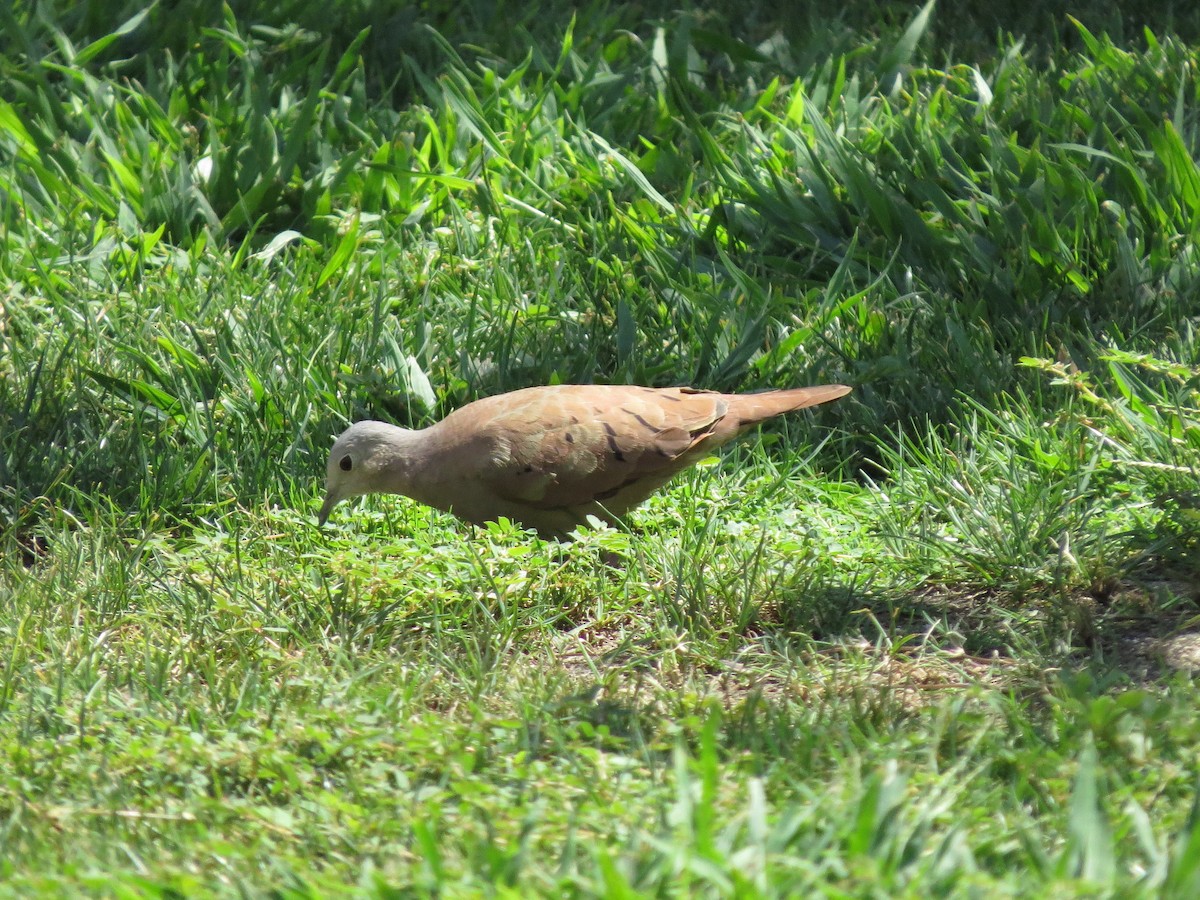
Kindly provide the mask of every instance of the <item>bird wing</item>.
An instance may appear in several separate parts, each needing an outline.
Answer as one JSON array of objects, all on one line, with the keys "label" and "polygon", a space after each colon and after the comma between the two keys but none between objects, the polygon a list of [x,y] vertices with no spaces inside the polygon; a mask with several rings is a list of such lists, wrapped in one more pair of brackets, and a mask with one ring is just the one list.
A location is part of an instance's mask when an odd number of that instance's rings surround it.
[{"label": "bird wing", "polygon": [[481,477],[497,497],[535,509],[576,508],[598,503],[618,515],[641,500],[693,460],[714,433],[729,407],[723,394],[682,388],[659,389],[617,386],[562,386],[533,392],[520,391],[493,399],[513,398],[493,409],[479,411],[491,421],[477,423],[494,437],[494,453]]}]

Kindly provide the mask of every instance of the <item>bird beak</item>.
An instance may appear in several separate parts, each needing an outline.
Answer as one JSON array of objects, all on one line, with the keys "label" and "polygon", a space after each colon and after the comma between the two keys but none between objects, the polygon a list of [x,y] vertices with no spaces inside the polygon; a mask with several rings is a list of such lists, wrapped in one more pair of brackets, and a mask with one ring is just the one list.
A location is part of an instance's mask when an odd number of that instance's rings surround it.
[{"label": "bird beak", "polygon": [[322,506],[318,514],[318,527],[324,526],[333,508],[339,502],[340,498],[333,492],[328,492],[325,498]]}]

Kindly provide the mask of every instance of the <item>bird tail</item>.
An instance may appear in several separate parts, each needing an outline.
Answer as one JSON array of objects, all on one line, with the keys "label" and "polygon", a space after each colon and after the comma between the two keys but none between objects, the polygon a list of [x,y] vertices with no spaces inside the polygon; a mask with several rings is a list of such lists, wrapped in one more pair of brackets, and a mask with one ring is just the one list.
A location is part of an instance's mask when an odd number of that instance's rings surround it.
[{"label": "bird tail", "polygon": [[727,416],[732,419],[739,431],[781,414],[829,402],[840,398],[851,392],[850,386],[838,384],[769,391],[764,393],[728,395],[724,398],[728,404]]}]

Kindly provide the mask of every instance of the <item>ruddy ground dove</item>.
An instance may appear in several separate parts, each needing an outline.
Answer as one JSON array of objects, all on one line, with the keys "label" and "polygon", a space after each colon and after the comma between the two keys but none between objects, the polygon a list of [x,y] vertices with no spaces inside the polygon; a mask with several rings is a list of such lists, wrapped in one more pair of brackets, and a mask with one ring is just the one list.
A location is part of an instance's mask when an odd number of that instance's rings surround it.
[{"label": "ruddy ground dove", "polygon": [[326,496],[317,519],[323,525],[338,502],[371,492],[399,493],[476,524],[506,516],[551,538],[564,538],[591,515],[610,523],[640,503],[677,473],[754,426],[777,415],[834,400],[850,393],[851,387],[837,384],[749,394],[725,394],[683,387],[655,388],[632,386],[568,385],[533,387],[482,399],[464,406],[430,427],[415,431],[372,420],[354,424],[337,438],[327,465]]}]

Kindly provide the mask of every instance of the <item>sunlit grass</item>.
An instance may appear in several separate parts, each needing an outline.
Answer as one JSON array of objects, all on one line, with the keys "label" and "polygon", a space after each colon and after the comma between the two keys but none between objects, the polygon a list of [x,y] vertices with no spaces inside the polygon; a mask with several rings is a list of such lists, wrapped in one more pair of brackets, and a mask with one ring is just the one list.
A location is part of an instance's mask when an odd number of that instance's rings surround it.
[{"label": "sunlit grass", "polygon": [[[1195,12],[1164,5],[1146,33],[1109,8],[1077,11],[1079,23],[1022,12],[1026,40],[992,33],[988,14],[933,6],[805,13],[590,4],[573,11],[425,6],[416,12],[285,2],[256,18],[207,5],[15,5],[0,21],[0,717],[0,894],[554,895],[909,896],[1197,895],[1195,586],[1197,433]],[[478,530],[399,497],[373,497],[314,525],[325,452],[347,422],[370,416],[418,427],[471,399],[534,383],[596,381],[750,389],[836,380],[855,385],[850,398],[768,427],[654,496],[622,529],[584,530],[573,545],[548,544],[504,521]]]}]

